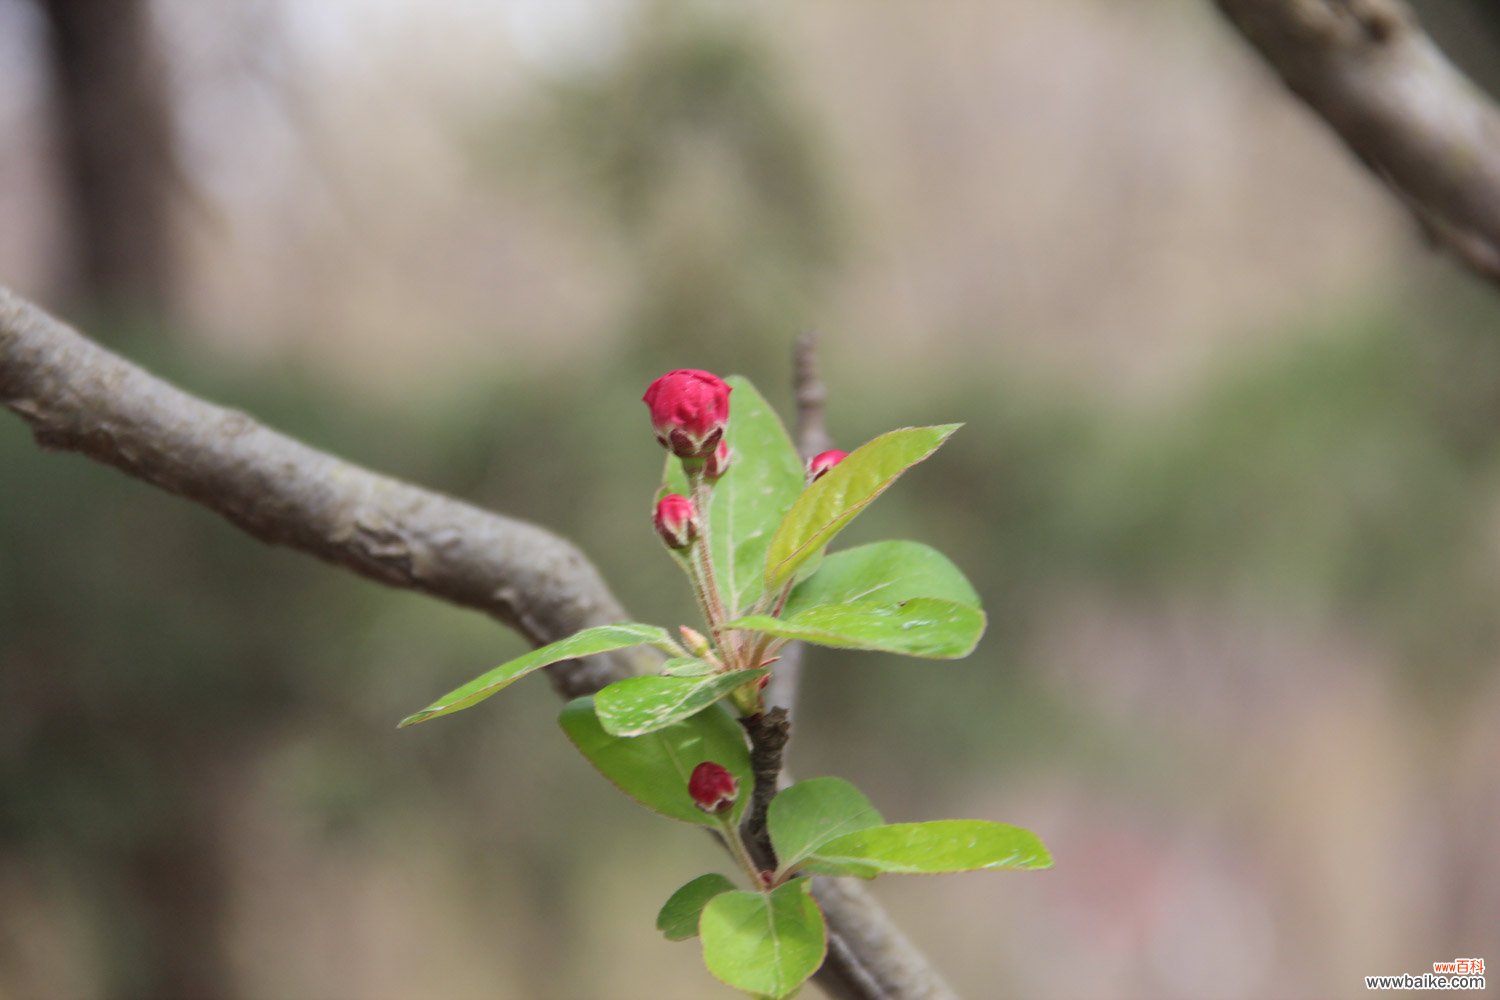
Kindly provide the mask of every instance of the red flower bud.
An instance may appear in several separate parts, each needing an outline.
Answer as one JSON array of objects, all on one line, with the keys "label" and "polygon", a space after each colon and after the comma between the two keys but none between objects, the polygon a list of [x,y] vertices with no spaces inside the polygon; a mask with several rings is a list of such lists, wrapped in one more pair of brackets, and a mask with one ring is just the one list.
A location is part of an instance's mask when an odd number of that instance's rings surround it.
[{"label": "red flower bud", "polygon": [[713,456],[721,440],[728,419],[730,386],[714,374],[699,370],[676,370],[659,377],[648,388],[643,398],[650,411],[652,423],[658,440],[680,458],[706,458]]},{"label": "red flower bud", "polygon": [[713,453],[707,459],[704,466],[704,474],[710,481],[714,481],[721,477],[728,469],[731,457],[731,453],[726,443],[721,439]]},{"label": "red flower bud", "polygon": [[667,546],[675,550],[687,549],[697,537],[699,528],[697,516],[694,506],[688,498],[678,494],[667,494],[658,501],[653,517],[653,522],[657,532]]},{"label": "red flower bud", "polygon": [[723,766],[711,761],[705,761],[697,765],[690,777],[688,785],[689,794],[700,809],[711,814],[723,813],[732,807],[738,796],[738,782]]},{"label": "red flower bud", "polygon": [[808,473],[811,481],[815,481],[847,457],[847,452],[840,450],[828,450],[813,457],[808,464]]}]

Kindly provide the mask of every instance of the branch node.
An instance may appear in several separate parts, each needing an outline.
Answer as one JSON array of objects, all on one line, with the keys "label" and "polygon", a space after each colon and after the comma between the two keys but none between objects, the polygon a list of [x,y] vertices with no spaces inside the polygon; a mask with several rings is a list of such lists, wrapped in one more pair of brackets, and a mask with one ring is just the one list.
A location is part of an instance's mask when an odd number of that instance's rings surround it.
[{"label": "branch node", "polygon": [[754,779],[751,806],[741,824],[741,832],[752,857],[758,865],[768,870],[777,868],[777,860],[767,827],[768,806],[777,791],[783,767],[784,751],[790,736],[790,722],[786,708],[774,707],[765,712],[739,719],[751,741],[751,762]]}]

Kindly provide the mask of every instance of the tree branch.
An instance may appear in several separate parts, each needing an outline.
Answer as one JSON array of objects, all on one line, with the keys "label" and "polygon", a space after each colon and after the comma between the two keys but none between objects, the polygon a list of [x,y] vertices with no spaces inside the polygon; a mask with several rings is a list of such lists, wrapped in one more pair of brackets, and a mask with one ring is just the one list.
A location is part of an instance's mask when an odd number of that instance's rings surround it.
[{"label": "tree branch", "polygon": [[741,823],[742,836],[753,859],[763,870],[776,870],[778,862],[768,831],[767,816],[770,803],[782,784],[784,751],[790,732],[787,709],[780,707],[773,707],[762,713],[739,719],[751,743],[751,763],[754,780],[751,803]]},{"label": "tree branch", "polygon": [[1402,199],[1426,235],[1487,281],[1500,285],[1500,111],[1443,56],[1401,0],[1215,0],[1219,9],[1280,75],[1285,83],[1341,137],[1350,150]]},{"label": "tree branch", "polygon": [[826,388],[820,377],[817,357],[818,337],[814,331],[806,331],[798,336],[794,344],[793,357],[793,385],[797,411],[798,447],[803,459],[807,460],[833,447],[832,440],[827,431],[825,422]]},{"label": "tree branch", "polygon": [[957,1000],[956,995],[918,949],[892,924],[865,888],[852,879],[813,878],[813,894],[826,915],[829,938],[828,958],[818,976],[818,983],[830,996],[846,1000]]},{"label": "tree branch", "polygon": [[[240,413],[202,401],[132,365],[0,288],[0,402],[27,421],[42,447],[77,451],[214,510],[262,541],[292,547],[388,585],[412,589],[489,614],[540,645],[582,628],[625,620],[626,614],[588,561],[571,544],[546,531],[371,472],[283,436]],[[555,686],[567,697],[587,693],[634,672],[632,657],[617,655],[561,664],[550,673]]]},{"label": "tree branch", "polygon": [[[540,645],[585,627],[628,618],[595,569],[573,545],[547,531],[363,469],[270,430],[244,414],[207,403],[132,365],[0,286],[0,402],[28,423],[42,447],[76,451],[210,508],[260,540],[297,549],[377,581],[483,611]],[[861,887],[820,879],[815,889],[830,926],[830,952],[817,980],[830,995],[845,1000],[935,1000],[950,996],[926,961]],[[554,685],[565,698],[586,694],[655,663],[626,653],[590,657],[549,667]]]}]

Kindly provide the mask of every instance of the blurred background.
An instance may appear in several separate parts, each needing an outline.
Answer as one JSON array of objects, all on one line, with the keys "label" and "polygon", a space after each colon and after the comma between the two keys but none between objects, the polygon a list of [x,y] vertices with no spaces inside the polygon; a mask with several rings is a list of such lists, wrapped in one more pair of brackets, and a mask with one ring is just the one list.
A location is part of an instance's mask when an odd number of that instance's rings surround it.
[{"label": "blurred background", "polygon": [[[358,462],[545,525],[579,541],[641,620],[692,621],[690,600],[645,514],[661,465],[638,397],[650,377],[677,366],[747,374],[789,415],[789,343],[805,327],[820,330],[833,436],[847,449],[895,425],[966,420],[964,432],[860,519],[848,542],[912,536],[950,552],[982,591],[992,626],[974,657],[952,665],[813,651],[791,767],[856,780],[892,820],[973,815],[1038,830],[1058,861],[1050,873],[881,881],[874,890],[965,997],[1220,998],[1364,996],[1363,974],[1417,972],[1462,955],[1500,961],[1500,636],[1500,306],[1494,293],[1422,247],[1405,214],[1201,3],[1017,0],[926,5],[661,0],[0,0],[0,280],[181,385]],[[0,998],[390,998],[572,1000],[732,996],[704,973],[695,946],[665,944],[651,926],[659,903],[683,880],[724,863],[705,838],[648,814],[599,780],[555,729],[556,700],[541,678],[442,723],[396,733],[400,717],[524,647],[495,623],[263,546],[199,509],[76,456],[42,454],[18,419],[0,418]],[[1500,20],[1487,0],[1419,4],[1431,30],[1485,86],[1500,80]]]}]

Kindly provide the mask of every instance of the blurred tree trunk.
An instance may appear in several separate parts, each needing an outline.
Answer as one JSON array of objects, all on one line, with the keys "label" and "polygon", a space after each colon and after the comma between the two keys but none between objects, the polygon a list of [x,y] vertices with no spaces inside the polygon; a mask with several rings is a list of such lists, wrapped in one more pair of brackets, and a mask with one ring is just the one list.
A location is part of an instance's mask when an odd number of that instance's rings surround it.
[{"label": "blurred tree trunk", "polygon": [[36,0],[50,28],[50,62],[71,229],[71,262],[66,280],[69,294],[90,309],[120,310],[151,319],[165,318],[172,303],[175,267],[170,211],[176,172],[167,83],[154,34],[149,0]]},{"label": "blurred tree trunk", "polygon": [[229,835],[218,813],[223,792],[216,779],[229,771],[218,759],[223,749],[210,748],[189,740],[174,765],[163,761],[154,776],[162,783],[171,814],[162,816],[159,827],[135,845],[123,860],[122,881],[134,898],[131,915],[137,923],[126,935],[137,948],[110,977],[117,988],[124,984],[133,994],[165,1000],[220,1000],[234,995],[227,943],[227,916],[230,879],[224,845]]},{"label": "blurred tree trunk", "polygon": [[[74,309],[156,324],[168,318],[173,308],[177,262],[172,215],[178,179],[169,88],[149,0],[35,0],[47,23],[54,127],[58,140],[69,251],[61,291]],[[128,952],[108,956],[107,988],[168,1000],[216,1000],[233,994],[224,937],[228,884],[221,844],[224,835],[212,808],[214,747],[185,734],[132,732],[128,737],[161,763],[151,776],[164,812],[115,863],[114,879],[129,891],[131,905],[111,918],[120,921],[110,938],[128,943]]]}]

